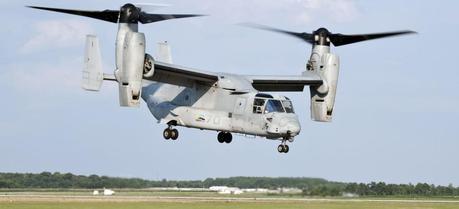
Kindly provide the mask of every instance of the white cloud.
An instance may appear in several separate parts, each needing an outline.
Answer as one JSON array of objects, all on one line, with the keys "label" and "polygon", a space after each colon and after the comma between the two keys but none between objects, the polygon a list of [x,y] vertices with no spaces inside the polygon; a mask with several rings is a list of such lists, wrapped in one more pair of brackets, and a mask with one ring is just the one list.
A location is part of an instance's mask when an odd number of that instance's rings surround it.
[{"label": "white cloud", "polygon": [[6,69],[2,75],[0,81],[14,91],[21,93],[26,93],[34,95],[39,94],[43,94],[48,91],[52,94],[63,92],[73,89],[74,90],[80,90],[81,72],[83,65],[83,57],[76,57],[74,58],[65,58],[61,60],[45,60],[39,63],[34,63],[30,62],[24,63],[11,64],[1,67]]},{"label": "white cloud", "polygon": [[192,1],[183,2],[181,6],[193,8],[197,5],[205,12],[211,12],[212,16],[227,22],[244,22],[248,21],[255,22],[271,22],[274,20],[290,21],[296,24],[304,24],[323,19],[330,20],[334,22],[346,22],[351,21],[358,17],[360,12],[355,1],[356,0],[237,0],[225,1],[205,0],[200,2]]},{"label": "white cloud", "polygon": [[[305,14],[308,12],[314,12],[310,16],[314,15],[321,16],[325,16],[332,19],[334,21],[338,22],[342,22],[351,21],[357,17],[360,13],[354,0],[297,0],[298,3],[302,5],[305,10]],[[304,19],[307,20],[309,19]]]},{"label": "white cloud", "polygon": [[81,45],[87,34],[91,34],[94,30],[92,29],[90,25],[82,21],[72,20],[52,20],[48,21],[42,21],[35,24],[34,36],[27,40],[20,49],[20,52],[24,53],[28,53],[40,50],[46,48],[61,48]]}]

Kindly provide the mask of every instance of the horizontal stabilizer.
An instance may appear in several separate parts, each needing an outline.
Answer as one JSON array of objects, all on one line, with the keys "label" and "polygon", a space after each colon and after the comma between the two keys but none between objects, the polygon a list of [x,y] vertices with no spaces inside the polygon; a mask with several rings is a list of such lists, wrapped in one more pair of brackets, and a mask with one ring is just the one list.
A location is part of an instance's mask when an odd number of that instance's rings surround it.
[{"label": "horizontal stabilizer", "polygon": [[99,91],[101,87],[104,77],[102,65],[101,55],[99,45],[99,41],[97,37],[93,35],[88,35],[86,41],[85,55],[82,84],[82,88],[89,91]]}]

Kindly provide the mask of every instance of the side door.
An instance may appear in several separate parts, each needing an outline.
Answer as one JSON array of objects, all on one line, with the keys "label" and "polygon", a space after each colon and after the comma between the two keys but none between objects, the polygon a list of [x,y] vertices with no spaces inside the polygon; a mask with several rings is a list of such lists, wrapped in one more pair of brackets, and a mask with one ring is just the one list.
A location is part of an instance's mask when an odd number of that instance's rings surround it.
[{"label": "side door", "polygon": [[247,98],[243,97],[238,97],[235,102],[232,117],[232,126],[234,131],[243,132],[245,131],[245,127],[247,124],[247,116],[246,112],[247,102]]},{"label": "side door", "polygon": [[266,119],[264,114],[265,108],[266,99],[259,98],[255,98],[254,100],[253,98],[253,103],[251,104],[252,108],[249,113],[248,126],[246,127],[250,127],[250,131],[254,134],[259,135],[264,135],[266,131]]}]

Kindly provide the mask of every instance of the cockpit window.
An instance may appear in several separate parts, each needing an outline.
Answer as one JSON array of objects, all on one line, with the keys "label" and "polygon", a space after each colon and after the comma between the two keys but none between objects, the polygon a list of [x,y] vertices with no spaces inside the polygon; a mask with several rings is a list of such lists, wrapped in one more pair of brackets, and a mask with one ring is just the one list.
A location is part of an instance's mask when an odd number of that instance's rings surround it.
[{"label": "cockpit window", "polygon": [[287,113],[294,113],[293,105],[292,104],[290,100],[283,100],[282,103],[284,108]]},{"label": "cockpit window", "polygon": [[264,113],[263,112],[263,110],[265,103],[265,99],[255,98],[253,106],[253,113],[260,114]]},{"label": "cockpit window", "polygon": [[268,100],[267,105],[266,103],[265,113],[278,112],[285,112],[282,106],[282,103],[278,100]]}]

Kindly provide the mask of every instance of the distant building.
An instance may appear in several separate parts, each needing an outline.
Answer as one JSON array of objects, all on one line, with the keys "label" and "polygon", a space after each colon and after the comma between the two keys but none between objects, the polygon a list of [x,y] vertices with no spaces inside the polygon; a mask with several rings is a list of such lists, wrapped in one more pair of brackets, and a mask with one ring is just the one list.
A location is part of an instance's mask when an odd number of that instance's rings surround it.
[{"label": "distant building", "polygon": [[295,188],[278,188],[278,191],[281,193],[301,193],[302,191],[301,189]]},{"label": "distant building", "polygon": [[360,196],[358,194],[350,193],[343,193],[342,196],[348,198],[355,198]]},{"label": "distant building", "polygon": [[219,186],[212,186],[214,187],[210,187],[209,190],[214,191],[215,191],[220,194],[231,194],[236,195],[244,193],[244,191],[239,188],[235,187]]},{"label": "distant building", "polygon": [[268,193],[269,190],[268,189],[260,188],[250,188],[246,189],[242,189],[243,192],[252,193]]},{"label": "distant building", "polygon": [[219,191],[224,190],[228,188],[227,186],[213,186],[209,188],[209,190],[214,191]]},{"label": "distant building", "polygon": [[103,194],[105,196],[111,196],[115,194],[115,191],[109,189],[105,189],[104,187]]}]

